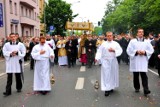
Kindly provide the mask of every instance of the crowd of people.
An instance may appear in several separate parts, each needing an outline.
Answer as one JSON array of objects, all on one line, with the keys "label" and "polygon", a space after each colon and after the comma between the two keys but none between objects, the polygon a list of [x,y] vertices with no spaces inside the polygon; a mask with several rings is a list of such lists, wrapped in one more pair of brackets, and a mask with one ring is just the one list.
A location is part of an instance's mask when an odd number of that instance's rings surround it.
[{"label": "crowd of people", "polygon": [[111,32],[106,32],[106,35],[102,35],[98,36],[89,34],[83,34],[80,36],[76,36],[74,35],[65,37],[61,35],[56,35],[52,36],[48,35],[37,37],[21,37],[17,34],[12,33],[5,39],[1,39],[1,56],[6,59],[6,65],[7,81],[6,90],[3,94],[6,96],[11,95],[12,75],[15,72],[16,80],[16,84],[17,92],[21,92],[22,87],[23,73],[23,65],[24,61],[30,60],[30,70],[34,70],[34,85],[33,90],[39,92],[44,95],[51,91],[50,80],[50,64],[52,63],[56,64],[60,66],[67,66],[70,70],[70,68],[75,66],[77,60],[81,62],[82,66],[86,66],[90,69],[97,61],[101,67],[101,90],[105,92],[105,96],[108,96],[115,88],[119,86],[119,73],[118,75],[119,68],[118,66],[123,62],[130,66],[130,71],[133,72],[133,83],[135,90],[135,92],[139,92],[140,88],[139,77],[140,74],[142,79],[142,84],[144,92],[144,95],[148,95],[151,91],[149,90],[148,83],[148,78],[146,72],[148,72],[148,65],[157,69],[160,76],[160,67],[157,65],[160,65],[160,35],[154,35],[151,32],[148,37],[144,37],[144,30],[140,28],[137,31],[137,36],[133,37],[127,34],[115,35]]}]

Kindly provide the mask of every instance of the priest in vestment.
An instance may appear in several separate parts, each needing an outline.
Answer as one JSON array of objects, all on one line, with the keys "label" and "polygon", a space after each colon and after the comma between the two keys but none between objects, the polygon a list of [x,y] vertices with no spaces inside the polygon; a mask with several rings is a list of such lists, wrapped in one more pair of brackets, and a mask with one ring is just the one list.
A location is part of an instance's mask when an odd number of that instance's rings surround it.
[{"label": "priest in vestment", "polygon": [[87,35],[85,34],[80,36],[82,37],[81,38],[79,44],[78,57],[79,59],[80,57],[80,61],[82,64],[83,67],[87,62],[87,57],[86,53],[85,42],[87,39]]},{"label": "priest in vestment", "polygon": [[[102,35],[100,37],[99,35],[99,39],[96,41],[96,43],[97,51],[101,45],[105,40],[104,41],[104,36]],[[99,65],[101,65],[100,59],[99,61]]]},{"label": "priest in vestment", "polygon": [[148,40],[144,39],[144,30],[140,28],[137,31],[137,38],[131,40],[127,48],[127,54],[129,55],[130,59],[130,72],[133,72],[133,83],[135,90],[135,92],[139,92],[140,88],[139,74],[140,76],[141,74],[143,89],[144,95],[150,94],[150,91],[148,85],[148,78],[146,73],[148,72],[148,61],[150,57],[154,51],[154,50],[151,44]]},{"label": "priest in vestment", "polygon": [[[7,96],[11,95],[12,91],[12,82],[13,76],[11,75],[15,74],[16,84],[16,86],[17,92],[21,92],[22,87],[22,83],[23,75],[23,68],[24,62],[23,64],[24,60],[23,59],[26,54],[26,49],[23,43],[22,43],[18,41],[17,42],[17,38],[15,34],[13,33],[11,33],[9,37],[10,37],[11,41],[4,44],[3,49],[3,54],[5,58],[6,62],[6,66],[7,80],[6,90],[3,94],[6,96]],[[21,78],[22,75],[22,79]]]},{"label": "priest in vestment", "polygon": [[99,48],[104,41],[104,36],[99,36],[99,38],[96,42],[96,44],[97,50]]},{"label": "priest in vestment", "polygon": [[68,66],[69,69],[71,66],[74,66],[74,54],[76,54],[74,50],[75,46],[75,41],[74,43],[73,38],[74,37],[70,36],[69,35],[68,40],[66,43],[65,48],[67,52]]},{"label": "priest in vestment", "polygon": [[40,37],[40,43],[34,46],[32,51],[31,54],[33,58],[36,62],[35,61],[34,77],[34,85],[33,87],[34,91],[38,91],[42,94],[44,95],[48,93],[51,89],[50,76],[50,65],[49,60],[54,61],[54,54],[53,50],[49,45],[45,43],[45,37]]},{"label": "priest in vestment", "polygon": [[119,87],[119,69],[118,62],[116,57],[121,55],[122,53],[122,49],[119,44],[115,41],[113,41],[113,34],[112,32],[108,32],[106,33],[107,37],[107,41],[104,41],[101,45],[97,51],[95,59],[97,60],[95,61],[101,61],[101,90],[104,91],[105,91],[105,96],[108,96],[112,91],[113,93],[113,89],[115,89],[117,87]]},{"label": "priest in vestment", "polygon": [[66,39],[65,41],[64,39],[61,35],[59,39],[59,40],[56,45],[58,49],[58,64],[61,66],[68,65],[67,57],[67,53],[65,47],[66,43]]},{"label": "priest in vestment", "polygon": [[55,42],[54,41],[48,33],[46,36],[46,44],[48,44],[54,51],[56,49]]},{"label": "priest in vestment", "polygon": [[92,35],[89,34],[86,41],[85,42],[85,46],[87,58],[87,62],[88,68],[92,68],[91,67],[94,61],[95,57],[95,51],[96,45],[94,40],[93,39]]}]

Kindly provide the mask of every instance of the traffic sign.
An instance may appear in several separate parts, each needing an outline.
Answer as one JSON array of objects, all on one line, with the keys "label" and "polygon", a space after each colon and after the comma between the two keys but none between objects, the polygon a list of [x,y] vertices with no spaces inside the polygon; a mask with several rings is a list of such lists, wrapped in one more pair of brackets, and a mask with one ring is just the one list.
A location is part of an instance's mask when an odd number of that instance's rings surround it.
[{"label": "traffic sign", "polygon": [[50,26],[50,32],[52,32],[56,29],[55,28],[52,24],[52,26]]}]

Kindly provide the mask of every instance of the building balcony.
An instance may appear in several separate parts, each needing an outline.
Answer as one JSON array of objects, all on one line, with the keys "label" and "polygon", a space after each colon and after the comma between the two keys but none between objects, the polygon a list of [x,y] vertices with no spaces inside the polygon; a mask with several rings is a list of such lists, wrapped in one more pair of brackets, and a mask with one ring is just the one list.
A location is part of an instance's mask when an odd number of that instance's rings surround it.
[{"label": "building balcony", "polygon": [[20,0],[20,4],[21,4],[27,7],[34,9],[37,7],[37,3],[32,0]]},{"label": "building balcony", "polygon": [[38,22],[34,20],[24,16],[21,16],[20,19],[20,23],[23,24],[33,26],[35,26]]}]

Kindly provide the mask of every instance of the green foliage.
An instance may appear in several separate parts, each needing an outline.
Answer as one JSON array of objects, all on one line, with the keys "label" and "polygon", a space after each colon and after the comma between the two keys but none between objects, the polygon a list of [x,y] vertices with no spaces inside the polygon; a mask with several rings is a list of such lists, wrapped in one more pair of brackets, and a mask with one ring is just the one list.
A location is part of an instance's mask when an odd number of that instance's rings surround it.
[{"label": "green foliage", "polygon": [[93,34],[98,35],[101,33],[102,35],[102,27],[95,27],[93,33]]},{"label": "green foliage", "polygon": [[[125,33],[132,29],[134,33],[138,27],[144,28],[146,33],[146,35],[150,32],[152,31],[156,33],[158,33],[160,29],[160,8],[160,0],[122,0],[124,1],[117,0],[113,0],[106,5],[107,6],[106,10],[105,15],[102,20],[103,23],[102,28],[104,32],[108,31],[108,30],[112,31],[116,33]],[[118,4],[115,4],[116,3]]]},{"label": "green foliage", "polygon": [[59,0],[49,0],[45,7],[45,11],[43,17],[41,18],[41,22],[44,22],[45,20],[46,24],[46,32],[50,31],[49,30],[49,28],[52,24],[56,29],[54,30],[54,34],[57,34],[64,35],[63,31],[64,32],[66,31],[65,28],[66,21],[68,21],[68,19],[71,20],[75,17],[78,15],[76,14],[77,15],[73,15],[72,16],[73,12],[71,9],[71,4],[66,3],[65,1]]}]

